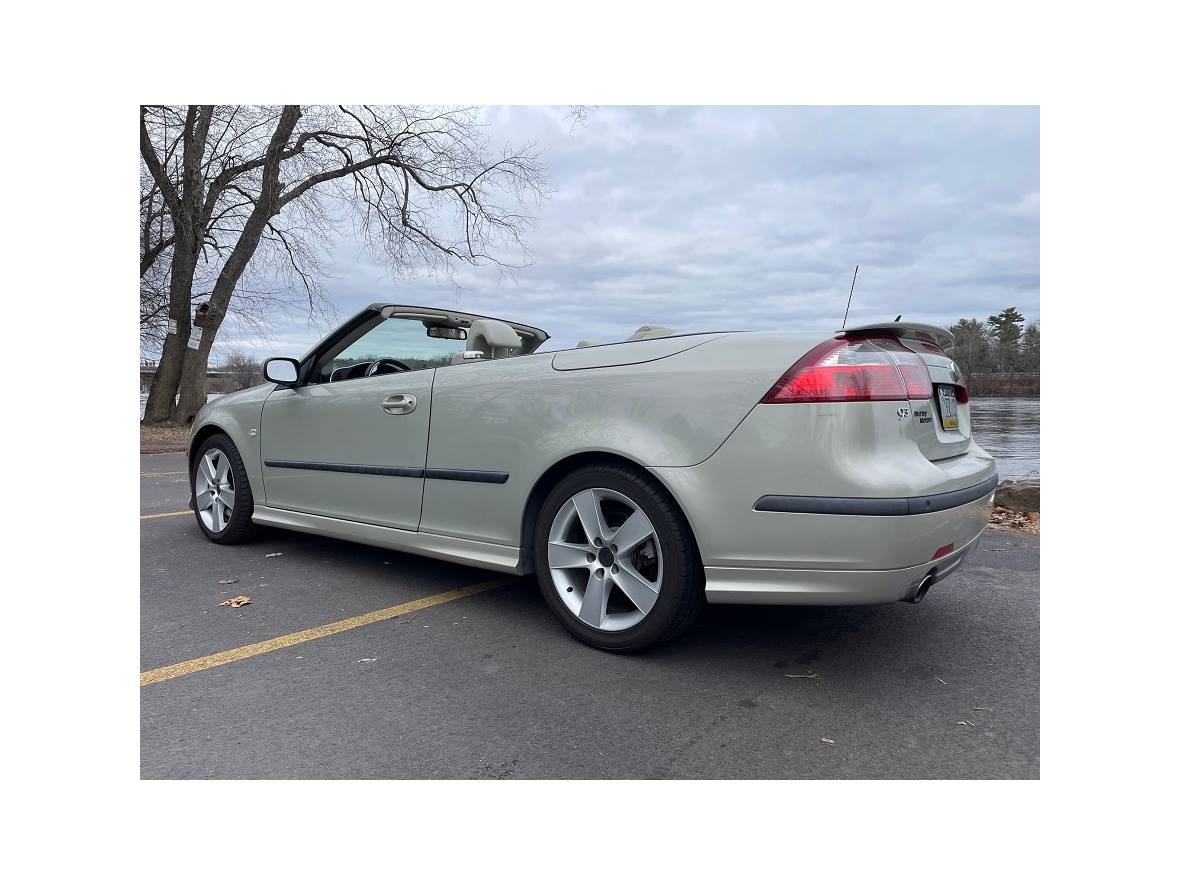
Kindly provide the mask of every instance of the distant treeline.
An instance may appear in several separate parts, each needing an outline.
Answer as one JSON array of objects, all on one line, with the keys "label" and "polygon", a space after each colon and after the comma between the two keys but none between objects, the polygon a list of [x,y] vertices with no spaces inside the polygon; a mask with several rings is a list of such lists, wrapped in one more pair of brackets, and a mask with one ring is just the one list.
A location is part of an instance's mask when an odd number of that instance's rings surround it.
[{"label": "distant treeline", "polygon": [[1026,323],[1023,315],[1014,307],[1010,307],[982,322],[976,319],[961,319],[949,328],[955,338],[955,345],[949,353],[967,377],[970,393],[977,395],[1039,396],[1039,324],[1035,322]]},{"label": "distant treeline", "polygon": [[1039,397],[1039,373],[1011,372],[1009,373],[977,373],[967,381],[971,397]]}]

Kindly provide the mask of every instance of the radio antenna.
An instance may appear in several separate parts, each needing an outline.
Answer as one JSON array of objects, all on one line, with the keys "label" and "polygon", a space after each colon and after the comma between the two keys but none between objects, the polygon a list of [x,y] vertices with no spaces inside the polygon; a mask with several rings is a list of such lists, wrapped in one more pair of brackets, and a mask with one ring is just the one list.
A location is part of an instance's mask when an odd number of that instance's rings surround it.
[{"label": "radio antenna", "polygon": [[841,328],[843,329],[846,324],[856,280],[859,265],[856,265],[854,269],[854,273],[846,307],[844,318]]}]

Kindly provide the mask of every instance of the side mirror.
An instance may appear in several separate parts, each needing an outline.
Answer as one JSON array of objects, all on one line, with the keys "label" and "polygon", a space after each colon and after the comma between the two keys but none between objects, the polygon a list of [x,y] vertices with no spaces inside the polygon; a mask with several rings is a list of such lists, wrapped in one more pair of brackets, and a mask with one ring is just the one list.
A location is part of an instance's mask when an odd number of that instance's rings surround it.
[{"label": "side mirror", "polygon": [[263,375],[266,380],[273,383],[289,385],[294,383],[298,380],[299,365],[296,360],[289,358],[270,358],[265,361],[263,368]]}]

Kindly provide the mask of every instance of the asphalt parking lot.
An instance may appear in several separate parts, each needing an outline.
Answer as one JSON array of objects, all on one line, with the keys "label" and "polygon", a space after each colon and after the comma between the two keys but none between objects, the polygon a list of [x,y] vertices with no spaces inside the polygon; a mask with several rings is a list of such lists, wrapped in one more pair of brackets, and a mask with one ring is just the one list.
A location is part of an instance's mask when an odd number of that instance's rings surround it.
[{"label": "asphalt parking lot", "polygon": [[[141,776],[149,778],[1029,778],[1039,777],[1039,538],[991,529],[967,565],[932,590],[923,604],[840,608],[711,607],[678,642],[640,656],[615,656],[585,647],[568,636],[546,609],[535,582],[346,542],[272,530],[246,546],[220,547],[207,542],[184,511],[188,496],[184,454],[141,455]],[[217,604],[240,594],[252,604],[234,609]],[[470,594],[440,602],[431,597],[466,588]]]}]

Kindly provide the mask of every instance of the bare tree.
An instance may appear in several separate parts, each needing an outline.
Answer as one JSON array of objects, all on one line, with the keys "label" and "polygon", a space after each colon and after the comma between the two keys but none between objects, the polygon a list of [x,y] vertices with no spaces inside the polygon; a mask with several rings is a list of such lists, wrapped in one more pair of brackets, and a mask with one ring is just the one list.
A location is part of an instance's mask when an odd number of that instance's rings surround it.
[{"label": "bare tree", "polygon": [[157,353],[162,347],[167,331],[168,305],[168,253],[172,244],[170,218],[154,179],[141,168],[140,185],[140,329],[141,351]]},{"label": "bare tree", "polygon": [[976,373],[986,372],[990,355],[990,342],[987,329],[978,319],[962,318],[949,329],[955,340],[950,353],[970,383]]},{"label": "bare tree", "polygon": [[[521,235],[531,220],[519,210],[527,198],[543,195],[543,171],[534,148],[494,152],[474,110],[393,106],[279,107],[205,106],[146,106],[141,109],[140,146],[142,165],[168,216],[167,232],[141,246],[141,275],[151,242],[170,241],[156,256],[167,254],[167,329],[144,420],[189,422],[206,399],[205,380],[209,351],[236,297],[264,305],[276,292],[255,286],[246,294],[242,282],[249,269],[283,270],[305,295],[312,311],[320,302],[318,246],[336,233],[341,211],[357,218],[355,233],[394,273],[457,262],[514,266],[504,250],[514,250],[517,263],[525,259]],[[205,277],[209,280],[208,307],[198,332],[192,326],[194,286]],[[141,323],[145,297],[141,287]]]},{"label": "bare tree", "polygon": [[572,136],[578,129],[587,126],[590,118],[594,112],[598,109],[598,105],[569,105],[564,118],[570,123],[569,134]]},{"label": "bare tree", "polygon": [[260,362],[240,351],[236,350],[229,353],[223,362],[221,367],[227,374],[233,390],[241,390],[262,382]]}]

